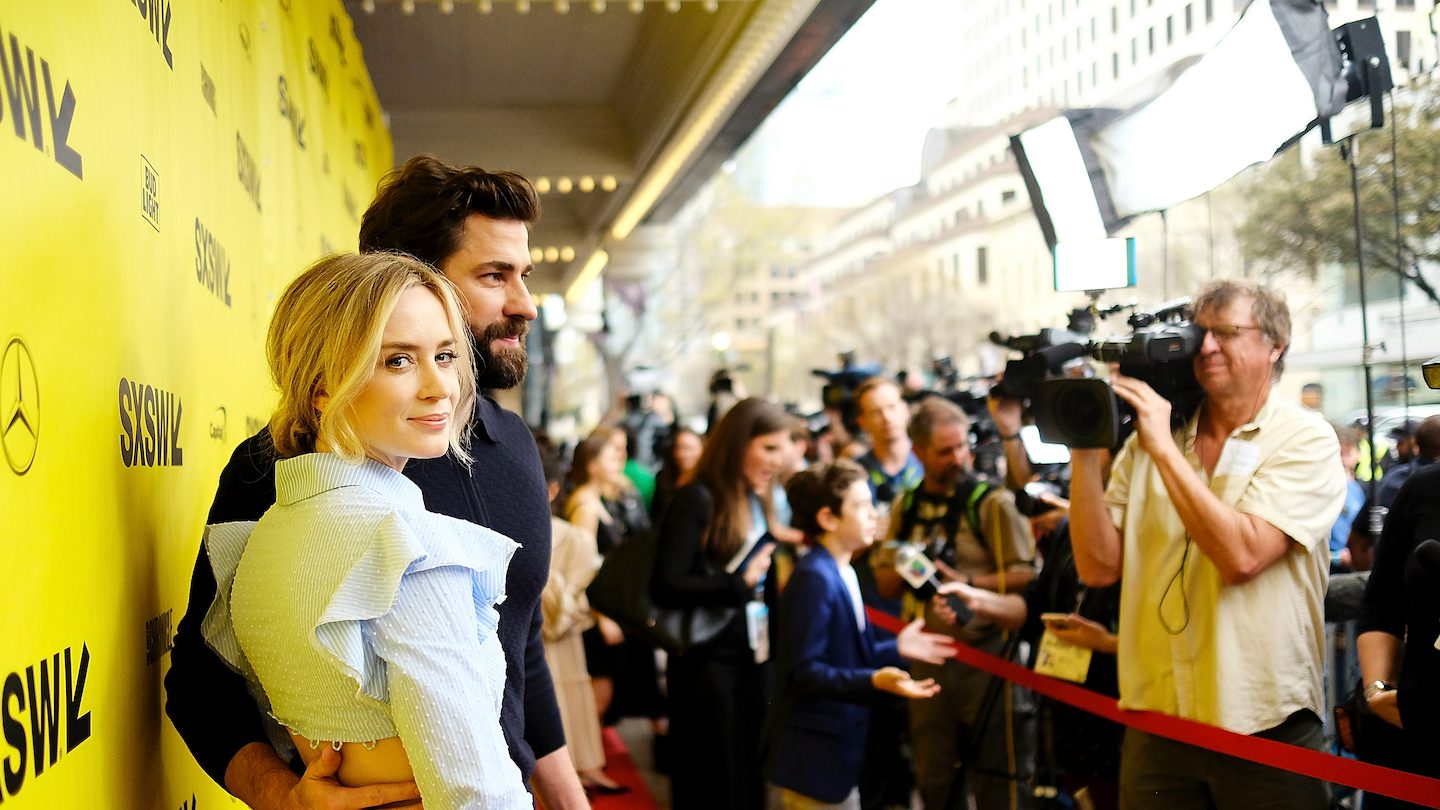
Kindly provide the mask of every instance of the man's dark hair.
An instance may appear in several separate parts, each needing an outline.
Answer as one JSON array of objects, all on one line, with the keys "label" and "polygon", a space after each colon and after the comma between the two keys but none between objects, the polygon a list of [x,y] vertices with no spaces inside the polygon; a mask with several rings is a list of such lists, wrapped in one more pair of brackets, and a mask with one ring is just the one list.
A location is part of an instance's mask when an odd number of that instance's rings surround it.
[{"label": "man's dark hair", "polygon": [[817,464],[800,471],[790,478],[785,487],[787,499],[792,509],[792,525],[812,537],[817,537],[825,533],[817,518],[820,510],[828,507],[835,516],[840,516],[845,495],[854,482],[866,480],[866,472],[858,464],[846,458],[832,462]]},{"label": "man's dark hair", "polygon": [[427,154],[409,159],[403,166],[389,172],[380,182],[376,196],[363,216],[359,236],[360,252],[394,251],[409,254],[435,267],[459,249],[466,218],[476,214],[498,220],[515,220],[528,224],[535,222],[540,216],[540,202],[529,181],[513,172],[489,172],[477,167],[455,168]]}]

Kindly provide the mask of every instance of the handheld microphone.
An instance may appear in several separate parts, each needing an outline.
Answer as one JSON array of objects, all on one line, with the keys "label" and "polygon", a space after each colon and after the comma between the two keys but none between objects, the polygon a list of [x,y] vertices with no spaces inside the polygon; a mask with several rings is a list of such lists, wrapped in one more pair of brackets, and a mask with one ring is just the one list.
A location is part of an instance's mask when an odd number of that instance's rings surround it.
[{"label": "handheld microphone", "polygon": [[[896,554],[896,568],[901,577],[921,596],[927,599],[937,593],[940,583],[936,577],[937,569],[933,562],[913,545],[907,543],[901,545]],[[956,594],[948,594],[946,598],[947,603],[956,615],[957,623],[961,625],[968,624],[973,618],[973,612]]]}]

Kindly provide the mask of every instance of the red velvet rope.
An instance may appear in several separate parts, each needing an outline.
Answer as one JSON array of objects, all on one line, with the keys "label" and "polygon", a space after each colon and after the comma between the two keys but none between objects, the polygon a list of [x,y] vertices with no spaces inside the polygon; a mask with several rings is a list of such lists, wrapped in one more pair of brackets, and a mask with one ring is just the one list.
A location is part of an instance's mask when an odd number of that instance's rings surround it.
[{"label": "red velvet rope", "polygon": [[[1265,765],[1433,808],[1440,808],[1440,780],[1311,750],[1280,742],[1236,733],[1217,727],[1154,712],[1120,709],[1116,700],[1073,683],[1039,674],[1012,662],[959,643],[955,659],[975,668],[1017,684],[1037,693],[1131,728]],[[895,617],[867,606],[866,615],[875,626],[897,634],[905,625]]]}]

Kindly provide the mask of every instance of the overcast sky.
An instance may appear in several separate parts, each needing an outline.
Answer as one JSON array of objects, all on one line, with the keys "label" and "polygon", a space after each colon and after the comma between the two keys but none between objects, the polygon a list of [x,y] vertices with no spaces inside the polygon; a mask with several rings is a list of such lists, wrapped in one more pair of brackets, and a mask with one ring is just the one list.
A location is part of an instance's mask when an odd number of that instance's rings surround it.
[{"label": "overcast sky", "polygon": [[877,0],[868,13],[847,33],[757,131],[752,147],[763,180],[758,191],[765,203],[840,206],[858,205],[918,180],[922,146],[927,130],[941,122],[946,102],[957,94],[963,50],[957,32],[966,3],[959,0]]}]

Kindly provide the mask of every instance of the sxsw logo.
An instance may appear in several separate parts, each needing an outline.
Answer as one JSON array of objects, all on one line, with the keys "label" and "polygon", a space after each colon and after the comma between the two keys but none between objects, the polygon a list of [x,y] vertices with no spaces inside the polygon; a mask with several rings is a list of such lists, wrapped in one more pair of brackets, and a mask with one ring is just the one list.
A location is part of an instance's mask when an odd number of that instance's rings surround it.
[{"label": "sxsw logo", "polygon": [[27,778],[39,778],[65,754],[70,753],[92,736],[91,712],[82,710],[90,660],[89,646],[83,645],[77,658],[70,647],[6,675],[0,693],[0,724],[8,751],[0,747],[4,788],[0,798],[17,796],[24,787]]},{"label": "sxsw logo", "polygon": [[135,9],[143,21],[147,23],[150,32],[168,67],[173,71],[173,55],[169,46],[168,37],[171,25],[172,3],[167,0],[127,0]]},{"label": "sxsw logo", "polygon": [[[79,179],[83,179],[83,158],[68,142],[76,107],[76,98],[69,81],[64,79],[58,105],[55,88],[63,79],[45,58],[37,56],[32,47],[21,47],[21,42],[13,31],[0,37],[0,73],[3,77],[5,103],[0,103],[0,121],[8,113],[16,137],[23,141],[29,141],[39,153],[51,156],[56,163]],[[43,80],[44,104],[43,111],[40,89]]]},{"label": "sxsw logo", "polygon": [[182,400],[177,394],[135,381],[121,378],[118,389],[118,401],[121,430],[119,441],[121,460],[125,467],[183,466],[183,448],[179,445],[183,412]]}]

